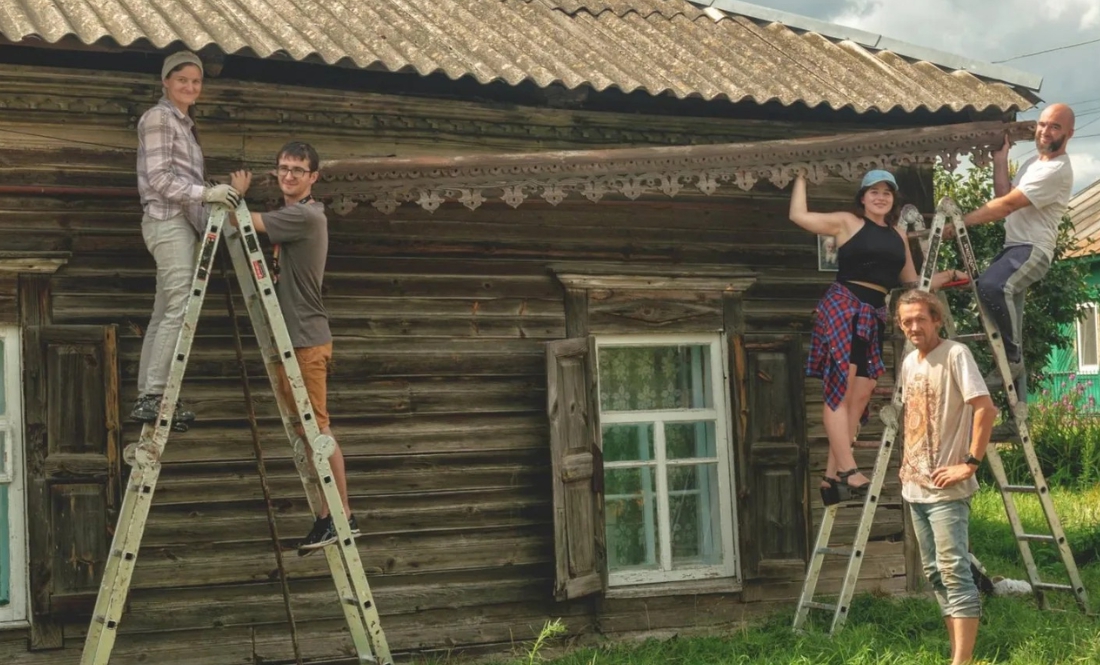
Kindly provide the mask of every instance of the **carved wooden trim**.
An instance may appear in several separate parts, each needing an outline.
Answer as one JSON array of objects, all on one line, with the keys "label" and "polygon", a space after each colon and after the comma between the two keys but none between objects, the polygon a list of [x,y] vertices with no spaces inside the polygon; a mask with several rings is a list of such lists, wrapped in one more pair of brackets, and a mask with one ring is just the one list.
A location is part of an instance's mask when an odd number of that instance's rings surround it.
[{"label": "carved wooden trim", "polygon": [[[322,178],[314,187],[314,194],[329,200],[337,214],[346,214],[363,201],[389,215],[403,202],[413,202],[432,212],[446,201],[456,201],[474,210],[494,196],[515,207],[536,196],[556,205],[575,192],[596,203],[609,193],[619,193],[632,200],[652,191],[674,196],[690,187],[710,196],[721,186],[730,183],[746,191],[765,180],[782,189],[800,172],[817,184],[831,174],[854,180],[871,168],[892,168],[941,160],[950,170],[956,167],[961,156],[968,154],[976,165],[989,164],[992,150],[1000,147],[1006,134],[1012,141],[1032,138],[1035,122],[1005,123],[995,121],[784,140],[731,144],[438,157],[350,159],[322,163]],[[270,182],[256,194],[274,197]]]},{"label": "carved wooden trim", "polygon": [[0,252],[0,274],[53,274],[62,266],[68,263],[71,256],[71,252]]},{"label": "carved wooden trim", "polygon": [[757,273],[740,266],[700,266],[694,265],[689,268],[663,265],[619,264],[597,264],[581,265],[571,264],[567,265],[552,265],[551,269],[559,281],[569,290],[603,289],[633,291],[703,291],[723,293],[742,293],[756,281]]}]

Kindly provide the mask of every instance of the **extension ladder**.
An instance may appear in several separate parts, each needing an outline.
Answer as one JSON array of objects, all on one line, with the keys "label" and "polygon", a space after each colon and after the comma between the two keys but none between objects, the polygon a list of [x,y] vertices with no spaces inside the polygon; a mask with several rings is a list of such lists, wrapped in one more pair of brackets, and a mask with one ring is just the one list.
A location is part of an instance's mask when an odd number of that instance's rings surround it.
[{"label": "extension ladder", "polygon": [[[349,523],[333,479],[329,459],[335,450],[335,441],[319,430],[274,288],[247,206],[243,201],[235,211],[216,204],[206,226],[180,332],[157,420],[144,425],[138,442],[127,447],[125,457],[132,468],[82,655],[80,665],[106,665],[109,661],[132,578],[141,541],[161,469],[160,460],[168,439],[177,400],[220,239],[224,232],[230,256],[262,353],[288,439],[294,449],[294,460],[314,516],[320,511],[322,493],[328,504],[339,541],[323,548],[360,663],[379,662],[389,665],[393,662]],[[279,387],[278,368],[284,368],[297,410],[287,403]],[[316,476],[311,469],[306,444],[296,432],[299,424],[310,442]],[[240,230],[228,225],[230,213],[237,215]]]},{"label": "extension ladder", "polygon": [[[927,244],[922,241],[926,256],[917,289],[929,291],[937,266],[945,226],[951,222],[967,279],[958,284],[970,285],[984,332],[970,335],[957,335],[949,307],[944,327],[950,339],[963,342],[984,341],[991,345],[997,368],[1004,380],[1004,385],[1033,483],[1026,485],[1010,485],[1002,462],[993,444],[988,445],[986,455],[999,490],[1033,590],[1041,608],[1049,609],[1045,591],[1067,591],[1072,593],[1083,611],[1088,612],[1087,596],[1032,445],[1027,426],[1027,404],[1019,400],[1011,378],[1003,340],[977,296],[976,280],[977,264],[961,213],[954,201],[946,197],[937,206],[931,229],[926,231],[922,215],[911,204],[903,209],[902,218],[905,228],[927,233]],[[881,490],[898,430],[900,413],[903,406],[902,386],[897,384],[891,402],[881,410],[880,416],[886,427],[882,437],[868,495],[864,503],[854,542],[850,547],[832,548],[829,541],[840,503],[827,507],[820,526],[794,620],[794,630],[801,630],[807,620],[810,608],[834,613],[829,634],[834,634],[846,621]],[[848,556],[848,565],[836,603],[815,602],[814,595],[825,556]],[[1048,583],[1041,580],[1030,547],[1031,542],[1056,544],[1071,584]],[[1034,494],[1038,496],[1051,534],[1028,534],[1024,530],[1013,498],[1014,494]],[[907,342],[906,353],[912,348]]]}]

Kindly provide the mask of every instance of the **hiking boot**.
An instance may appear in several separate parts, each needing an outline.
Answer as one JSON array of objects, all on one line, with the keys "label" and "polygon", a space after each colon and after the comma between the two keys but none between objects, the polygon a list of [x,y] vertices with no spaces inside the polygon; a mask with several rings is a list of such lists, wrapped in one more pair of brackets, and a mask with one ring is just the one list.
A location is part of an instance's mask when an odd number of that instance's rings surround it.
[{"label": "hiking boot", "polygon": [[[142,395],[135,403],[130,413],[130,419],[141,423],[154,423],[158,416],[163,395]],[[173,432],[186,432],[195,419],[195,414],[184,407],[182,401],[177,401],[171,428]]]},{"label": "hiking boot", "polygon": [[[1003,378],[998,368],[996,366],[984,379],[987,387],[990,391],[997,390],[1002,390],[1004,386]],[[1015,381],[1023,372],[1024,367],[1022,361],[1009,361],[1009,369],[1012,380]]]},{"label": "hiking boot", "polygon": [[129,418],[134,421],[146,423],[154,422],[158,416],[162,395],[141,395],[135,402],[129,415]]}]

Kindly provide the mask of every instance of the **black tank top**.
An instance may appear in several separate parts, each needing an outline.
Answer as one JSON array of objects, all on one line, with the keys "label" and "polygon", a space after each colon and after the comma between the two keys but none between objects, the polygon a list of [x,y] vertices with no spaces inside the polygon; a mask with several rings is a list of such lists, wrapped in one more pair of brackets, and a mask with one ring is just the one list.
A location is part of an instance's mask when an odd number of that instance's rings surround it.
[{"label": "black tank top", "polygon": [[906,259],[905,245],[897,230],[892,227],[879,225],[865,218],[863,226],[837,250],[838,269],[837,282],[859,281],[878,285],[890,290],[900,285],[900,272],[904,268]]}]

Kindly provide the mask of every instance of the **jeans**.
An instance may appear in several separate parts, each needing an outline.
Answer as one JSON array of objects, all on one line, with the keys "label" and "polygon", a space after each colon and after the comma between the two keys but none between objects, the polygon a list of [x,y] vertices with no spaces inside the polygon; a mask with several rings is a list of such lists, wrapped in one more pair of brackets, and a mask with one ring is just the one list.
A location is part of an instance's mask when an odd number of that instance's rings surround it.
[{"label": "jeans", "polygon": [[138,395],[160,395],[164,392],[177,340],[182,324],[195,267],[194,263],[198,238],[192,225],[182,214],[165,220],[158,220],[145,216],[142,222],[142,233],[147,248],[156,261],[156,291],[153,312],[143,339],[138,375]]},{"label": "jeans", "polygon": [[1030,245],[1016,245],[1003,249],[989,266],[977,279],[977,291],[983,305],[992,317],[1003,339],[1009,362],[1020,362],[1022,358],[1022,331],[1026,289],[1032,284],[1042,279],[1050,269],[1051,261],[1043,252]]},{"label": "jeans", "polygon": [[970,510],[970,498],[932,503],[908,503],[926,579],[932,585],[934,594],[944,616],[955,618],[979,618],[981,613],[980,597],[970,568],[968,530]]}]

